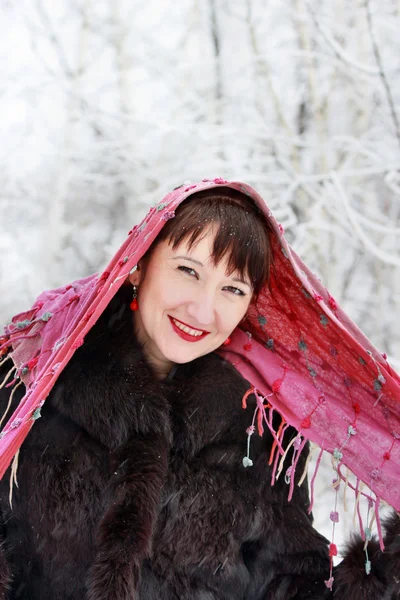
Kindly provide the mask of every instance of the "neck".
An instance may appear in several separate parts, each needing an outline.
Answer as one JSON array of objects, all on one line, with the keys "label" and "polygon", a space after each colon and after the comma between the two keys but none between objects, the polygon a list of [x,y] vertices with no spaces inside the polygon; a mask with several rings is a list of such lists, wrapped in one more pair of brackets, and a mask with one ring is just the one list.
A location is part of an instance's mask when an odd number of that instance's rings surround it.
[{"label": "neck", "polygon": [[151,353],[146,350],[146,343],[143,347],[143,352],[157,379],[162,380],[166,378],[174,364],[174,363],[168,361],[168,362],[158,359]]},{"label": "neck", "polygon": [[166,378],[174,364],[172,361],[168,361],[165,357],[161,356],[158,350],[151,341],[146,336],[141,321],[139,312],[135,313],[132,313],[133,322],[133,326],[137,339],[142,346],[143,352],[148,363],[151,367],[157,379],[162,380]]}]

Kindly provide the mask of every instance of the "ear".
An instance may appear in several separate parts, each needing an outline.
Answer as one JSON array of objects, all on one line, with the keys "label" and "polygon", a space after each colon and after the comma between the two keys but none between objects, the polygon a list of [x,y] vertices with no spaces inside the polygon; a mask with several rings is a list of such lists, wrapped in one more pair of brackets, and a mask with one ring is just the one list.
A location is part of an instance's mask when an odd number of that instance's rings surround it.
[{"label": "ear", "polygon": [[137,285],[138,286],[140,284],[142,272],[140,268],[140,263],[138,263],[137,267],[133,273],[129,274],[128,278],[129,282],[133,285]]}]

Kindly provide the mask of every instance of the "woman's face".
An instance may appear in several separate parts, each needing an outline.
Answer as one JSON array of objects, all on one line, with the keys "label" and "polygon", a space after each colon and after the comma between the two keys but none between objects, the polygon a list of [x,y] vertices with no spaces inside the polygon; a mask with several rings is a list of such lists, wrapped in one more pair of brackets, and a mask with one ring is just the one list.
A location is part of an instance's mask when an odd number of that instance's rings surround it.
[{"label": "woman's face", "polygon": [[211,258],[214,235],[211,229],[204,237],[190,249],[184,240],[174,251],[167,241],[160,242],[155,248],[145,268],[138,270],[130,276],[130,281],[138,286],[138,298],[139,310],[134,313],[135,330],[148,358],[159,375],[166,375],[173,364],[189,362],[218,348],[227,338],[245,315],[252,296],[252,289],[249,280],[243,281],[237,273],[227,274],[225,259],[221,260],[218,265],[214,265]]}]

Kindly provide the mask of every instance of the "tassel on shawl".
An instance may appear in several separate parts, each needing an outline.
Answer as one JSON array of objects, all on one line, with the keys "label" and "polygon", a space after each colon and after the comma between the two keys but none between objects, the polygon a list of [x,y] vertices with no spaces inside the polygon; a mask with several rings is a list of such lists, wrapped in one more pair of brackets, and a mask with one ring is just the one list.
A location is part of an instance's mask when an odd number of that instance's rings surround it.
[{"label": "tassel on shawl", "polygon": [[18,489],[17,472],[20,449],[19,448],[14,456],[14,458],[11,467],[10,485],[9,500],[10,506],[12,510],[12,501],[13,489],[14,483]]}]

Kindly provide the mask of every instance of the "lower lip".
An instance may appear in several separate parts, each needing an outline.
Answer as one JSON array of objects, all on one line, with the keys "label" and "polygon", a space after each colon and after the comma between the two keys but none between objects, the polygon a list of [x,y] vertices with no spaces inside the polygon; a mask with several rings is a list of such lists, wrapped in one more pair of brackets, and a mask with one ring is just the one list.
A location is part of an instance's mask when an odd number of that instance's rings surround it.
[{"label": "lower lip", "polygon": [[169,319],[174,330],[183,340],[190,342],[197,342],[203,339],[208,335],[208,332],[202,334],[198,336],[194,336],[187,333],[178,328],[170,316],[169,315]]}]

